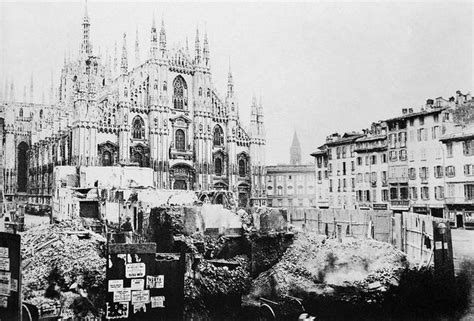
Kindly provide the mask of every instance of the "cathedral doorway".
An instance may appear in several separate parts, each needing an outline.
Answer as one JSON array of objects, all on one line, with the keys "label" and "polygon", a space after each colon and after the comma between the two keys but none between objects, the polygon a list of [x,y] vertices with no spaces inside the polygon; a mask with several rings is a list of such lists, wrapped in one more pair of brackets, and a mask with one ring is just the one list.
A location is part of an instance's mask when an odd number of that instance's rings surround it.
[{"label": "cathedral doorway", "polygon": [[173,189],[178,190],[185,190],[187,189],[186,182],[185,180],[177,180],[174,182]]},{"label": "cathedral doorway", "polygon": [[28,160],[27,155],[29,147],[28,146],[25,142],[21,142],[18,147],[18,154],[17,162],[18,166],[17,173],[18,173],[17,178],[18,192],[27,192],[27,166],[28,166],[27,162]]}]

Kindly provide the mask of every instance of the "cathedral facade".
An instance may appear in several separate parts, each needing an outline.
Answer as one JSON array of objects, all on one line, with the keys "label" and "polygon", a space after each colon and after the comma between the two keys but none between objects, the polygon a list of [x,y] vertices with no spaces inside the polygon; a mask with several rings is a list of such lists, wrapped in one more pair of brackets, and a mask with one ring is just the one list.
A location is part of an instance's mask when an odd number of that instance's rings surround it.
[{"label": "cathedral facade", "polygon": [[[168,49],[164,22],[158,30],[153,19],[150,34],[150,48],[147,59],[140,61],[138,40],[135,44],[135,64],[130,69],[127,51],[127,38],[124,33],[121,58],[103,57],[94,53],[90,39],[90,23],[86,8],[82,26],[82,40],[78,59],[65,59],[58,88],[51,88],[52,104],[37,104],[16,101],[13,85],[4,94],[3,110],[4,124],[4,192],[7,197],[40,204],[49,204],[53,195],[54,168],[58,166],[136,166],[153,168],[154,187],[159,189],[208,190],[225,190],[234,192],[239,201],[239,206],[265,205],[265,134],[262,105],[252,100],[250,126],[245,129],[239,118],[239,106],[235,95],[232,74],[229,67],[226,95],[220,95],[212,84],[209,43],[206,34],[201,35],[197,29],[193,51],[186,48]],[[30,94],[34,91],[31,84]]]}]

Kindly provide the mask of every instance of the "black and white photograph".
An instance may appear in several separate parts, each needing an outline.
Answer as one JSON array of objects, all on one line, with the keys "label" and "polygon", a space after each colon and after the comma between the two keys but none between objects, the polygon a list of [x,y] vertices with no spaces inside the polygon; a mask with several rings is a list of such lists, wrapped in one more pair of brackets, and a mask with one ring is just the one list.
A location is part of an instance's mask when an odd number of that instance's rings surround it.
[{"label": "black and white photograph", "polygon": [[277,321],[474,321],[474,149],[474,1],[339,0],[275,1],[31,0],[0,0],[0,321],[80,320]]}]

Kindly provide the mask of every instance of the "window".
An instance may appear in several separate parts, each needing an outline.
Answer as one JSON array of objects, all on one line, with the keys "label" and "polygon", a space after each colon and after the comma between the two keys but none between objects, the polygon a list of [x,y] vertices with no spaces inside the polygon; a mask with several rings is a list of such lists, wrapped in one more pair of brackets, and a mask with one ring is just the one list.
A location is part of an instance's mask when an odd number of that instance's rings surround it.
[{"label": "window", "polygon": [[382,191],[382,201],[386,202],[387,200],[388,202],[388,190],[384,189]]},{"label": "window", "polygon": [[105,151],[102,155],[102,166],[111,166],[112,164],[112,157],[110,152],[109,151]]},{"label": "window", "polygon": [[395,162],[393,161],[397,161],[397,151],[390,151],[389,154],[390,152],[389,156],[390,154],[390,161]]},{"label": "window", "polygon": [[449,177],[454,177],[455,175],[455,167],[453,166],[447,166],[446,169],[446,176]]},{"label": "window", "polygon": [[402,149],[404,150],[400,150],[399,153],[399,158],[402,162],[403,161],[407,160],[407,153],[406,149]]},{"label": "window", "polygon": [[360,166],[362,165],[362,157],[357,157],[357,165]]},{"label": "window", "polygon": [[180,151],[184,151],[185,149],[185,134],[183,130],[182,129],[178,129],[175,133],[175,148]]},{"label": "window", "polygon": [[355,188],[355,179],[353,178],[351,178],[351,187],[353,191]]},{"label": "window", "polygon": [[332,164],[330,163],[328,167],[328,174],[331,175],[332,175]]},{"label": "window", "polygon": [[414,119],[413,118],[409,120],[409,124],[411,128],[412,127],[414,126]]},{"label": "window", "polygon": [[381,162],[383,163],[387,163],[387,155],[388,154],[384,153],[382,154],[381,155]]},{"label": "window", "polygon": [[202,87],[199,87],[198,94],[201,98],[202,95]]},{"label": "window", "polygon": [[358,173],[356,177],[357,177],[357,183],[362,183],[363,181],[363,175],[362,173]]},{"label": "window", "polygon": [[220,176],[222,175],[222,161],[220,157],[217,157],[214,162],[214,165],[215,175]]},{"label": "window", "polygon": [[216,125],[214,129],[214,141],[213,139],[214,146],[222,146],[224,143],[224,134],[222,128],[218,125]]},{"label": "window", "polygon": [[409,179],[414,180],[416,179],[416,168],[409,168],[408,173]]},{"label": "window", "polygon": [[437,139],[439,136],[439,126],[436,126],[432,127],[432,139]]},{"label": "window", "polygon": [[341,148],[340,147],[336,147],[336,158],[339,159],[340,159],[341,153]]},{"label": "window", "polygon": [[322,157],[318,157],[316,158],[317,168],[321,168],[322,166]]},{"label": "window", "polygon": [[371,175],[371,182],[372,184],[376,184],[377,182],[377,174],[376,172],[372,172]]},{"label": "window", "polygon": [[381,174],[381,178],[382,184],[383,186],[387,184],[387,171],[382,171]]},{"label": "window", "polygon": [[329,181],[329,192],[333,192],[333,182],[331,178]]},{"label": "window", "polygon": [[424,186],[422,187],[421,188],[421,199],[424,200],[429,200],[429,187],[425,186]]},{"label": "window", "polygon": [[368,172],[367,171],[364,175],[364,182],[368,183],[370,179],[370,173]]},{"label": "window", "polygon": [[424,125],[424,118],[425,117],[421,116],[419,118],[419,124],[420,126]]},{"label": "window", "polygon": [[346,158],[346,146],[342,146],[341,148],[342,152],[342,158]]},{"label": "window", "polygon": [[165,80],[163,83],[163,91],[166,92],[167,90],[167,83]]},{"label": "window", "polygon": [[446,143],[447,157],[453,157],[453,146],[452,142],[448,142],[450,143]]},{"label": "window", "polygon": [[177,76],[174,81],[173,84],[174,91],[173,94],[173,105],[175,109],[183,109],[187,108],[187,87],[186,83],[182,77],[181,76]]},{"label": "window", "polygon": [[144,139],[145,137],[145,128],[143,119],[139,116],[136,116],[133,121],[132,128],[132,137],[135,139]]},{"label": "window", "polygon": [[324,172],[324,178],[327,179],[328,177],[328,172],[326,169]]},{"label": "window", "polygon": [[433,119],[435,123],[438,123],[439,121],[439,114],[435,114],[434,116],[433,114]]},{"label": "window", "polygon": [[240,159],[238,164],[239,168],[239,176],[241,177],[245,177],[247,174],[247,165],[245,159]]},{"label": "window", "polygon": [[396,187],[392,187],[391,189],[390,187],[390,199],[393,200],[397,200],[398,198],[398,189]]},{"label": "window", "polygon": [[465,185],[464,186],[464,192],[466,200],[474,200],[474,185],[472,184],[467,184]]},{"label": "window", "polygon": [[417,141],[419,141],[419,142],[425,139],[425,129],[423,128],[421,128],[417,130]]},{"label": "window", "polygon": [[23,116],[23,108],[20,108],[19,115],[20,118],[24,117]]},{"label": "window", "polygon": [[443,186],[436,186],[435,189],[435,198],[436,200],[440,200],[444,199],[444,190]]},{"label": "window", "polygon": [[377,163],[377,159],[376,155],[372,155],[371,158],[371,164],[374,165]]},{"label": "window", "polygon": [[441,166],[435,166],[434,169],[434,174],[435,178],[439,178],[443,177],[443,167]]},{"label": "window", "polygon": [[428,167],[421,167],[419,173],[420,177],[422,180],[426,180],[428,177]]},{"label": "window", "polygon": [[464,165],[464,172],[465,176],[470,176],[474,175],[474,165],[472,164],[468,164]]},{"label": "window", "polygon": [[397,135],[399,135],[398,140],[399,138],[400,147],[406,147],[406,132],[401,132]]},{"label": "window", "polygon": [[318,171],[317,176],[317,178],[319,182],[319,184],[322,179],[322,172],[320,171]]},{"label": "window", "polygon": [[400,199],[403,200],[407,200],[409,198],[408,191],[408,187],[401,187],[400,190]]},{"label": "window", "polygon": [[341,175],[346,175],[346,162],[343,162],[342,164],[343,166],[343,170],[342,168],[343,174]]},{"label": "window", "polygon": [[351,145],[350,148],[350,156],[353,157],[355,152],[355,145]]},{"label": "window", "polygon": [[355,170],[355,162],[353,161],[351,161],[351,171],[354,172]]},{"label": "window", "polygon": [[417,187],[410,187],[410,199],[413,200],[417,200],[418,198],[417,191]]},{"label": "window", "polygon": [[474,140],[468,140],[463,142],[463,153],[464,155],[469,156],[474,154]]},{"label": "window", "polygon": [[448,121],[450,119],[450,115],[448,111],[447,113],[444,113],[443,116],[443,121]]}]

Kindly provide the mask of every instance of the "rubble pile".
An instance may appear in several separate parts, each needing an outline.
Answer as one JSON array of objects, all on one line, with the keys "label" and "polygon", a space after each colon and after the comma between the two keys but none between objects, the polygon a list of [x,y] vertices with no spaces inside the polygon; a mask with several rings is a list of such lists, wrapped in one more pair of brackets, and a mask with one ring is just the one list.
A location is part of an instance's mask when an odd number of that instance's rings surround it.
[{"label": "rubble pile", "polygon": [[405,255],[388,244],[372,240],[347,239],[340,242],[334,239],[328,239],[324,236],[313,234],[304,234],[300,233],[296,237],[294,242],[285,253],[280,261],[269,270],[260,274],[253,282],[249,297],[250,301],[260,297],[275,298],[283,298],[288,295],[307,298],[312,295],[325,296],[344,301],[365,300],[378,300],[379,294],[385,291],[392,285],[397,285],[400,274],[408,264]]},{"label": "rubble pile", "polygon": [[26,232],[22,233],[22,266],[23,280],[22,293],[24,301],[38,306],[45,305],[54,305],[53,301],[44,297],[46,289],[51,288],[52,285],[57,287],[55,291],[62,293],[70,291],[72,285],[77,285],[88,292],[92,296],[101,297],[100,292],[104,289],[105,281],[105,257],[104,253],[105,239],[100,235],[85,229],[81,220],[73,220],[51,225],[45,225],[31,229]]}]

